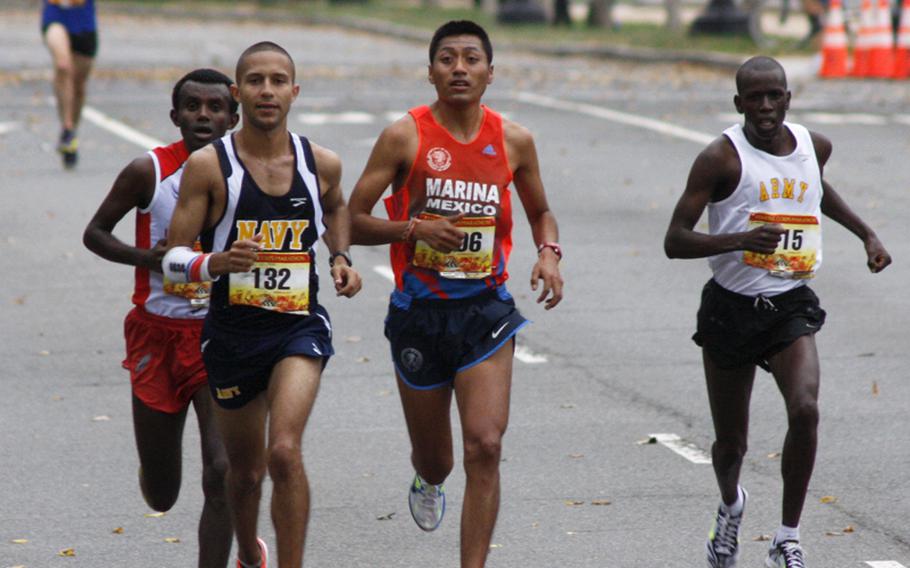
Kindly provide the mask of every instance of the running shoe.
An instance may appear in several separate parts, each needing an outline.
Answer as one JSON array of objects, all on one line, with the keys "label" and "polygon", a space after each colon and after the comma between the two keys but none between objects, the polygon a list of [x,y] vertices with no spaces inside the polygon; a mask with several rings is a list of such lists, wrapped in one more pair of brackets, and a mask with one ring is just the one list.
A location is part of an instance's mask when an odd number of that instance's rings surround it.
[{"label": "running shoe", "polygon": [[803,550],[798,541],[785,541],[780,543],[774,543],[770,549],[768,556],[765,561],[766,568],[806,568]]},{"label": "running shoe", "polygon": [[724,507],[719,507],[706,544],[707,561],[709,568],[734,568],[737,563],[739,552],[739,532],[744,510],[745,502],[749,496],[744,488],[740,488],[743,494],[743,510],[736,516],[724,511]]},{"label": "running shoe", "polygon": [[409,506],[412,517],[418,526],[425,531],[434,531],[440,524],[444,516],[446,499],[444,485],[434,485],[426,482],[416,473],[409,492]]},{"label": "running shoe", "polygon": [[57,147],[57,151],[61,154],[65,168],[74,168],[78,160],[78,140],[73,132],[65,129],[61,134]]},{"label": "running shoe", "polygon": [[[262,539],[257,537],[257,541],[260,551],[260,562],[256,568],[267,568],[268,562],[268,549],[266,543]],[[242,564],[238,557],[237,564],[237,568],[244,568],[243,564]]]}]

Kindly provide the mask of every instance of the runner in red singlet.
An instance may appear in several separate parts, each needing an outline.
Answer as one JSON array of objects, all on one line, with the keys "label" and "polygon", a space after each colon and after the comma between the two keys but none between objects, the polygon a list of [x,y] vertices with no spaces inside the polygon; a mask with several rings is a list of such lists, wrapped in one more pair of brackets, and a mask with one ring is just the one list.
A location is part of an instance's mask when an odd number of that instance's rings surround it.
[{"label": "runner in red singlet", "polygon": [[[408,493],[411,513],[419,527],[430,532],[441,523],[445,508],[444,481],[454,465],[450,416],[453,391],[462,423],[466,485],[461,526],[461,566],[475,568],[484,566],[499,509],[501,440],[507,428],[515,334],[527,322],[519,313],[505,285],[511,242],[511,184],[521,199],[540,255],[530,277],[533,290],[543,285],[538,299],[549,310],[562,300],[562,281],[558,265],[561,256],[556,219],[549,209],[540,176],[535,146],[531,133],[481,104],[481,98],[493,78],[492,47],[485,31],[472,21],[453,21],[438,28],[430,44],[429,78],[439,97],[432,105],[417,108],[384,130],[350,199],[355,240],[359,244],[391,244],[391,259],[396,282],[385,324],[412,446],[412,462],[416,472]],[[385,199],[388,220],[370,215],[374,205],[391,184],[393,194]]]}]

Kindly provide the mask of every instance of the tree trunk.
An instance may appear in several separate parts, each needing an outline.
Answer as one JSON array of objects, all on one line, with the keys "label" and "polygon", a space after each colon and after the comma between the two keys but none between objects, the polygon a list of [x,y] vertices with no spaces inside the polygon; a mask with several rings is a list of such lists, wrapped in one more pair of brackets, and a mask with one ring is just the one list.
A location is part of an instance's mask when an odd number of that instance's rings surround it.
[{"label": "tree trunk", "polygon": [[666,25],[667,29],[676,32],[680,31],[683,26],[681,18],[679,0],[664,0],[666,11]]},{"label": "tree trunk", "polygon": [[600,28],[607,28],[612,29],[616,26],[613,17],[613,11],[614,0],[590,0],[589,5],[589,10],[587,22],[589,27]]}]

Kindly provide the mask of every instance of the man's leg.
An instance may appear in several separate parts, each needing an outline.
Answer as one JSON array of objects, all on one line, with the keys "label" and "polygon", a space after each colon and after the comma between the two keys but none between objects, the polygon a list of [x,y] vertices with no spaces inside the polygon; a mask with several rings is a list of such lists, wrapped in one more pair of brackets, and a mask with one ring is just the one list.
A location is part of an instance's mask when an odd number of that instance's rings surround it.
[{"label": "man's leg", "polygon": [[262,485],[266,470],[265,434],[268,405],[265,393],[261,393],[240,409],[226,409],[214,404],[216,422],[228,457],[229,467],[226,478],[227,496],[238,547],[238,558],[246,564],[256,565],[260,558],[260,551],[257,539],[257,524]]},{"label": "man's leg", "polygon": [[192,397],[200,431],[202,462],[202,485],[204,497],[204,504],[198,527],[199,550],[198,563],[199,568],[224,568],[228,564],[232,541],[232,527],[225,491],[225,478],[228,467],[227,455],[218,432],[214,416],[212,396],[207,387],[203,386]]},{"label": "man's leg", "polygon": [[278,566],[282,568],[300,568],[302,564],[309,512],[309,488],[302,455],[302,437],[318,391],[323,364],[321,359],[302,356],[291,356],[283,359],[274,367],[267,393],[269,408],[268,457],[268,470],[273,483],[271,514],[276,533]]},{"label": "man's leg", "polygon": [[508,425],[514,338],[484,361],[458,374],[455,381],[456,398],[462,425],[466,479],[466,485],[461,524],[461,568],[482,568],[485,563],[499,510],[500,488],[500,478],[499,469],[502,439]]},{"label": "man's leg", "polygon": [[814,465],[817,446],[818,400],[820,376],[819,363],[814,335],[803,335],[786,348],[769,359],[769,363],[785,402],[788,416],[788,428],[782,453],[783,503],[782,524],[788,527],[798,527],[801,514]]},{"label": "man's leg", "polygon": [[65,27],[59,23],[53,23],[48,26],[44,36],[45,42],[52,57],[54,72],[53,85],[57,103],[58,112],[63,129],[72,131],[75,127],[74,114],[74,104],[75,92],[74,81],[76,73],[74,59],[70,44],[69,35]]},{"label": "man's leg", "polygon": [[187,409],[175,414],[170,414],[153,409],[144,404],[139,398],[133,395],[132,400],[134,431],[140,463],[140,472],[139,483],[144,498],[149,507],[160,512],[168,511],[178,499],[181,483],[182,457],[182,439]]},{"label": "man's leg", "polygon": [[73,104],[72,117],[73,131],[77,128],[80,122],[82,110],[84,106],[86,95],[88,79],[91,72],[94,60],[93,58],[76,52],[73,56],[74,79],[73,77]]},{"label": "man's leg", "polygon": [[430,484],[439,485],[443,483],[451,471],[454,464],[450,415],[452,389],[447,386],[426,390],[413,389],[397,377],[397,381],[404,415],[412,447],[411,462],[417,474]]},{"label": "man's leg", "polygon": [[719,368],[704,350],[703,359],[709,400],[715,432],[715,441],[712,447],[712,461],[723,502],[728,505],[733,504],[738,498],[738,486],[743,459],[747,449],[749,406],[755,373],[755,365],[747,365],[732,369]]}]

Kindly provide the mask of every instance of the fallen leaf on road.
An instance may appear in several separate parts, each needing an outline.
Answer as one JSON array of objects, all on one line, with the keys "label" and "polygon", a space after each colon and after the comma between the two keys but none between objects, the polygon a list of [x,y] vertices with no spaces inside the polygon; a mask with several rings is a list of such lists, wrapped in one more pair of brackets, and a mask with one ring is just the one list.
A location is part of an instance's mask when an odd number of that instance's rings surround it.
[{"label": "fallen leaf on road", "polygon": [[591,501],[591,505],[599,506],[603,506],[610,505],[612,501],[605,499],[596,499]]},{"label": "fallen leaf on road", "polygon": [[180,538],[176,537],[166,537],[165,539],[164,537],[164,542],[169,543],[179,543],[181,542]]},{"label": "fallen leaf on road", "polygon": [[92,421],[96,422],[109,421],[112,419],[109,416],[105,415],[99,415],[92,418]]},{"label": "fallen leaf on road", "polygon": [[851,525],[848,525],[847,527],[843,529],[843,533],[849,533],[847,534],[855,532],[855,528]]},{"label": "fallen leaf on road", "polygon": [[576,405],[572,403],[563,403],[565,404],[561,404],[560,407],[562,409],[572,409],[576,407]]},{"label": "fallen leaf on road", "polygon": [[370,360],[368,357],[364,356],[360,357],[358,357],[355,362],[362,363],[366,363],[370,361]]},{"label": "fallen leaf on road", "polygon": [[492,549],[502,548],[502,545],[500,544],[491,544],[489,548]]},{"label": "fallen leaf on road", "polygon": [[38,352],[38,354],[42,356],[48,356],[50,355],[50,351],[46,350],[43,350]]},{"label": "fallen leaf on road", "polygon": [[572,459],[579,459],[584,457],[584,454],[578,453],[573,453],[568,455],[568,457]]},{"label": "fallen leaf on road", "polygon": [[878,396],[880,392],[879,387],[876,380],[872,382],[872,387],[871,391],[873,396]]},{"label": "fallen leaf on road", "polygon": [[346,337],[346,339],[347,343],[348,342],[354,343],[359,342],[363,339],[359,336],[350,336]]},{"label": "fallen leaf on road", "polygon": [[768,541],[771,539],[771,535],[761,534],[752,539],[752,540],[756,542],[761,542]]},{"label": "fallen leaf on road", "polygon": [[146,513],[144,516],[148,518],[159,518],[165,516],[165,512],[155,512],[153,513]]},{"label": "fallen leaf on road", "polygon": [[23,296],[16,297],[13,302],[18,305],[24,305],[26,301],[27,296],[23,295]]},{"label": "fallen leaf on road", "polygon": [[14,539],[10,541],[12,542],[10,543],[17,544],[26,544],[30,541],[27,539]]},{"label": "fallen leaf on road", "polygon": [[59,551],[57,555],[63,557],[74,557],[76,556],[75,549],[73,548],[68,548],[60,551]]},{"label": "fallen leaf on road", "polygon": [[123,534],[124,532],[124,531],[123,527],[118,527],[114,529],[113,529],[112,533],[115,534]]},{"label": "fallen leaf on road", "polygon": [[819,501],[823,504],[831,504],[837,502],[838,498],[835,496],[823,496]]},{"label": "fallen leaf on road", "polygon": [[392,520],[392,519],[396,513],[394,512],[384,515],[377,517],[377,520],[382,521]]},{"label": "fallen leaf on road", "polygon": [[777,459],[781,457],[781,453],[779,452],[772,452],[767,455],[768,459]]},{"label": "fallen leaf on road", "polygon": [[824,534],[827,536],[837,537],[844,536],[844,533],[840,531],[828,531]]},{"label": "fallen leaf on road", "polygon": [[657,438],[652,436],[652,437],[645,438],[640,440],[636,442],[638,445],[657,444]]},{"label": "fallen leaf on road", "polygon": [[579,506],[584,504],[584,501],[574,500],[568,500],[564,501],[565,505],[570,506]]}]

